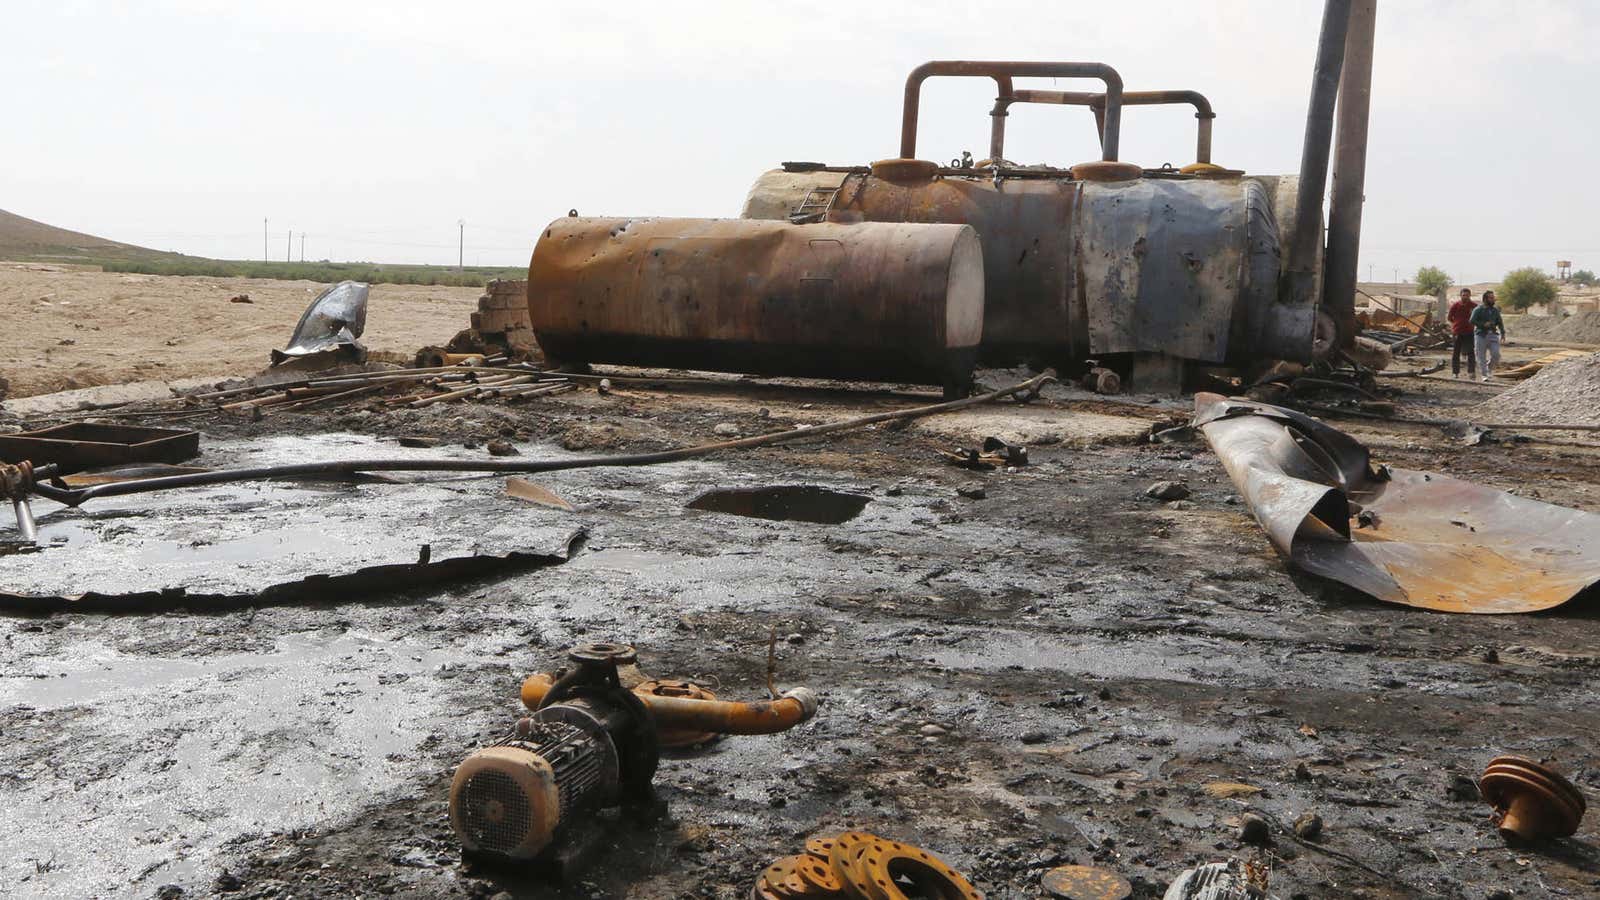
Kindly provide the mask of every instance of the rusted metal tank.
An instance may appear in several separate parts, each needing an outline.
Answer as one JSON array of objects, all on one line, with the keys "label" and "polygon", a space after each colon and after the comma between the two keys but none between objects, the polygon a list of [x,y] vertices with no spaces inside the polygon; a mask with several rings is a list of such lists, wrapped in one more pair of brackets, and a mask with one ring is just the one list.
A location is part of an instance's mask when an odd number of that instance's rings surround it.
[{"label": "rusted metal tank", "polygon": [[956,224],[876,223],[852,225],[721,219],[567,217],[551,222],[537,243],[529,268],[529,310],[534,332],[548,359],[561,364],[615,363],[787,376],[843,378],[937,384],[953,394],[969,389],[983,326],[984,286],[983,253],[973,228]]},{"label": "rusted metal tank", "polygon": [[1270,357],[1308,361],[1313,353],[1315,303],[1280,304],[1278,290],[1286,212],[1292,226],[1294,194],[1277,178],[1210,178],[1172,173],[1148,173],[1118,181],[1084,180],[1065,170],[1020,170],[1001,178],[993,171],[895,163],[868,169],[779,170],[762,175],[748,197],[743,214],[755,218],[786,218],[817,193],[831,193],[830,222],[964,223],[972,226],[982,241],[986,278],[983,356],[990,361],[1062,362],[1123,353],[1153,353],[1218,364]]},{"label": "rusted metal tank", "polygon": [[[973,226],[983,244],[986,280],[983,356],[989,362],[1067,363],[1110,355],[1216,364],[1246,364],[1274,358],[1308,362],[1326,356],[1345,336],[1341,310],[1348,305],[1360,211],[1356,195],[1327,281],[1340,294],[1324,305],[1324,259],[1321,199],[1326,182],[1331,116],[1351,11],[1351,0],[1329,0],[1325,11],[1300,176],[1250,176],[1211,163],[1211,103],[1193,90],[1124,92],[1120,75],[1103,63],[943,61],[920,65],[906,81],[899,157],[861,168],[794,162],[760,177],[746,200],[743,217],[800,221],[964,223]],[[935,75],[992,78],[997,88],[987,160],[946,166],[915,159],[921,86]],[[1087,106],[1095,112],[1103,158],[1067,168],[1016,165],[1004,159],[1005,119],[1016,102]],[[1125,105],[1193,104],[1200,123],[1193,166],[1148,169],[1119,160],[1121,110]],[[1105,86],[1097,93],[1016,89],[1014,80],[1026,77],[1097,79]],[[1365,107],[1351,113],[1348,172],[1355,183],[1364,159]],[[1370,26],[1349,38],[1370,52]],[[1356,79],[1371,66],[1368,52],[1353,69]]]}]

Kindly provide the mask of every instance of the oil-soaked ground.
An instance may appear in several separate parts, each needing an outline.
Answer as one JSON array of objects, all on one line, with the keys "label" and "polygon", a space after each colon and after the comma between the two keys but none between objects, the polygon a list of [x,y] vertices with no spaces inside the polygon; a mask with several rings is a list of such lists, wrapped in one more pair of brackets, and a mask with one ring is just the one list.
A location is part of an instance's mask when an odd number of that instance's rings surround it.
[{"label": "oil-soaked ground", "polygon": [[[8,665],[0,679],[0,879],[10,896],[453,897],[744,897],[761,867],[817,832],[861,827],[933,849],[994,898],[1040,896],[1039,875],[1063,862],[1109,865],[1152,898],[1185,866],[1231,857],[1268,859],[1279,897],[1576,897],[1600,895],[1600,816],[1591,815],[1576,838],[1534,848],[1508,848],[1456,783],[1502,752],[1554,760],[1592,799],[1600,780],[1600,622],[1592,596],[1550,615],[1461,617],[1383,605],[1284,570],[1205,444],[1140,445],[1129,439],[1171,408],[1117,407],[1065,392],[1024,409],[992,408],[818,442],[651,468],[556,473],[535,479],[578,507],[574,513],[536,507],[544,528],[588,527],[588,541],[566,564],[439,588],[220,612],[14,617],[0,622]],[[445,789],[455,762],[511,723],[521,676],[559,663],[568,644],[601,639],[635,643],[647,672],[712,681],[730,699],[763,696],[768,634],[777,628],[779,686],[809,685],[823,697],[818,718],[786,735],[735,738],[664,760],[657,781],[671,809],[667,822],[624,828],[584,880],[564,888],[463,867],[445,820]],[[237,438],[295,431],[438,435],[460,445],[513,437],[525,453],[656,448],[713,439],[713,425],[732,422],[746,433],[908,404],[906,397],[755,389],[747,393],[586,392],[534,405],[277,417],[253,424],[204,423],[211,436]],[[1362,425],[1379,461],[1436,469],[1600,511],[1600,474],[1593,451],[1534,443],[1459,446],[1426,429]],[[828,501],[826,524],[686,508],[710,489],[806,485],[867,499],[853,518]],[[935,454],[1007,429],[1029,438],[1032,465],[1011,473],[961,471]],[[1238,816],[1252,810],[1274,822],[1267,850],[1237,840]],[[1163,504],[1144,495],[1155,480],[1186,481],[1191,499]],[[1296,840],[1291,823],[1311,811],[1326,823],[1318,841]],[[1465,403],[1434,391],[1420,403]]]}]

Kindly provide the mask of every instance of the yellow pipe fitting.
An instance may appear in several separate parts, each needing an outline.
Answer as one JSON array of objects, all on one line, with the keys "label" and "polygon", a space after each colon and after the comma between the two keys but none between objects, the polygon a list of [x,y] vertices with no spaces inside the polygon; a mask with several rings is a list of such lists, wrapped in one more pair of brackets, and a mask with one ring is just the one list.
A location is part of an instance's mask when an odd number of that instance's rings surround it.
[{"label": "yellow pipe fitting", "polygon": [[[636,696],[651,710],[659,728],[666,730],[684,730],[747,735],[779,733],[811,719],[817,712],[818,700],[814,692],[804,687],[787,690],[781,699],[749,703],[664,696],[658,694],[636,692]],[[536,673],[525,680],[521,688],[521,700],[531,711],[539,708],[555,680],[549,673]]]}]

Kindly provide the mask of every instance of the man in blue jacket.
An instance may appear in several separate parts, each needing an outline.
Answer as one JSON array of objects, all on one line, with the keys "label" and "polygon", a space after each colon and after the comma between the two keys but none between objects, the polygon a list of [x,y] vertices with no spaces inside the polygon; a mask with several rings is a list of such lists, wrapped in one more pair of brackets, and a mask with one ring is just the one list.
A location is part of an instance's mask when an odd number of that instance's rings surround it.
[{"label": "man in blue jacket", "polygon": [[1481,305],[1472,311],[1470,321],[1474,331],[1474,349],[1478,371],[1483,382],[1489,382],[1493,367],[1500,363],[1500,344],[1506,333],[1501,313],[1496,304],[1495,294],[1492,290],[1484,292]]}]

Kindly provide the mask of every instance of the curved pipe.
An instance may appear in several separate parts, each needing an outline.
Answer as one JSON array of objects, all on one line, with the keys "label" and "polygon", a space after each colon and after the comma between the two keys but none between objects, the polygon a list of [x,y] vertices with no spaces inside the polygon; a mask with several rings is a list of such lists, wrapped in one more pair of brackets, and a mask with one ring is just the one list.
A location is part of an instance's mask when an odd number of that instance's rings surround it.
[{"label": "curved pipe", "polygon": [[[708,700],[639,693],[635,695],[651,710],[659,727],[663,729],[750,735],[780,733],[811,719],[817,713],[818,701],[815,693],[804,687],[787,690],[781,699],[748,703]],[[521,700],[528,709],[537,710],[551,690],[555,680],[549,673],[536,673],[525,680],[521,688]]]},{"label": "curved pipe", "polygon": [[[1107,161],[1117,161],[1123,88],[1122,79],[1114,69],[1103,63],[1059,62],[977,61],[952,60],[923,63],[909,74],[905,87],[900,154],[901,158],[915,158],[916,150],[921,85],[927,78],[938,76],[987,77],[995,79],[1004,94],[1009,79],[1017,77],[1059,77],[1100,79],[1106,86],[1105,120],[1102,130],[1102,158]],[[992,113],[997,124],[992,126],[991,147],[995,141],[997,129],[1003,145],[1003,116]],[[995,111],[1003,114],[998,102]]]},{"label": "curved pipe", "polygon": [[[1194,106],[1197,125],[1196,163],[1211,163],[1212,125],[1216,115],[1208,99],[1200,92],[1189,90],[1123,92],[1122,106],[1171,105],[1185,104]],[[996,99],[996,109],[1014,102],[1087,106],[1094,110],[1099,130],[1103,133],[1106,95],[1101,93],[1035,90],[1022,89]],[[1002,158],[1004,154],[991,147],[991,158]]]}]

